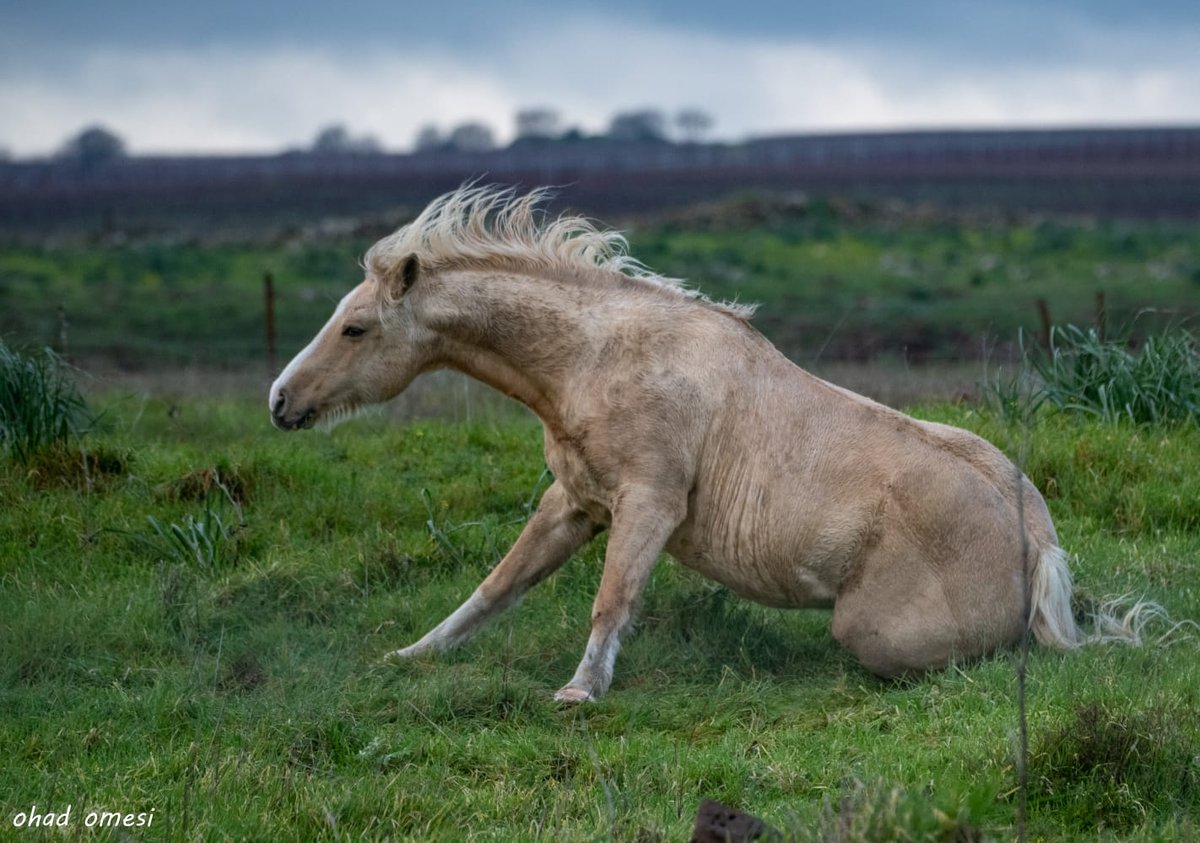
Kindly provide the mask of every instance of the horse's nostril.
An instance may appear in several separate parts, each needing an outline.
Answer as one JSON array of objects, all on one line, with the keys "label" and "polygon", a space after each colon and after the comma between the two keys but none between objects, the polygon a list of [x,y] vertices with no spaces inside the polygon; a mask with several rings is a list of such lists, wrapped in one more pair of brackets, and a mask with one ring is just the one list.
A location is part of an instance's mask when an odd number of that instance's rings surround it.
[{"label": "horse's nostril", "polygon": [[281,415],[286,403],[286,396],[281,390],[272,408],[273,414],[277,416]]}]

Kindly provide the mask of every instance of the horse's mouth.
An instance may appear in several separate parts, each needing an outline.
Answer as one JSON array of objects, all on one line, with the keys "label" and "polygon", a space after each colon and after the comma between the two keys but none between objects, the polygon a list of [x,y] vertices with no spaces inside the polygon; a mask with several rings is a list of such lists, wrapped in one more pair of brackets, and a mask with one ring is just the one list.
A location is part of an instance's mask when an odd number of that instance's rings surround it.
[{"label": "horse's mouth", "polygon": [[282,430],[288,431],[312,428],[316,423],[318,416],[318,412],[317,408],[311,408],[302,415],[294,419],[288,419],[283,417],[277,416],[272,417],[275,426]]}]

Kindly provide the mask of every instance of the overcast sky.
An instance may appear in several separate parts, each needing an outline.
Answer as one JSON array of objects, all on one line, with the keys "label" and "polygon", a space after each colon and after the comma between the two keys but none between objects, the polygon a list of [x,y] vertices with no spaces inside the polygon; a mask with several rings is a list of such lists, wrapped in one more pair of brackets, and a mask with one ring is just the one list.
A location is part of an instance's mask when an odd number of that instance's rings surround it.
[{"label": "overcast sky", "polygon": [[517,108],[553,106],[568,124],[599,132],[618,109],[702,107],[715,118],[714,136],[727,139],[788,132],[935,127],[1200,124],[1200,1],[1037,0],[934,0],[922,2],[711,0],[560,0],[552,4],[516,0],[474,4],[444,0],[346,0],[335,2],[264,0],[111,0],[0,0],[0,148],[19,156],[46,154],[85,125],[100,123],[120,134],[133,152],[270,152],[307,145],[320,128],[338,121],[357,134],[372,134],[389,149],[408,149],[422,124],[446,129],[473,117],[491,124],[502,141],[511,138]]}]

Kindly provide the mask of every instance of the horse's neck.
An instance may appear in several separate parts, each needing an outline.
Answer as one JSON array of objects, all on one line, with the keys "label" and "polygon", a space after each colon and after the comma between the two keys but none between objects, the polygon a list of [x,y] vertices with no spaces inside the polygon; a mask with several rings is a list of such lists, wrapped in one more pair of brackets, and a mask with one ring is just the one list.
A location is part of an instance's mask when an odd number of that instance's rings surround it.
[{"label": "horse's neck", "polygon": [[463,372],[523,402],[549,424],[556,426],[563,412],[563,403],[574,362],[586,354],[596,332],[587,330],[589,303],[596,293],[570,281],[556,281],[510,273],[485,273],[469,272],[442,279],[444,287],[438,296],[444,300],[437,319],[444,365]]}]

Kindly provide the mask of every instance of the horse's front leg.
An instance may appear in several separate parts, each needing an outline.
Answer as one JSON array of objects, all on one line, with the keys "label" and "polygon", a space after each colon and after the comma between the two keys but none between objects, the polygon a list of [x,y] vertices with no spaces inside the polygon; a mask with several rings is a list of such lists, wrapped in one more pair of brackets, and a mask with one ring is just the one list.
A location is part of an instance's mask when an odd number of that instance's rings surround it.
[{"label": "horse's front leg", "polygon": [[598,525],[570,503],[561,485],[556,482],[548,488],[517,541],[501,561],[459,608],[414,644],[388,654],[388,659],[402,659],[430,651],[441,651],[461,643],[494,617],[513,604],[531,587],[552,573],[597,533]]},{"label": "horse's front leg", "polygon": [[628,624],[654,564],[670,536],[684,519],[686,512],[686,495],[664,494],[664,490],[645,487],[635,487],[624,491],[614,511],[604,568],[592,615],[592,630],[583,658],[570,682],[555,694],[557,701],[580,702],[594,700],[606,691],[610,683],[621,634]]}]

